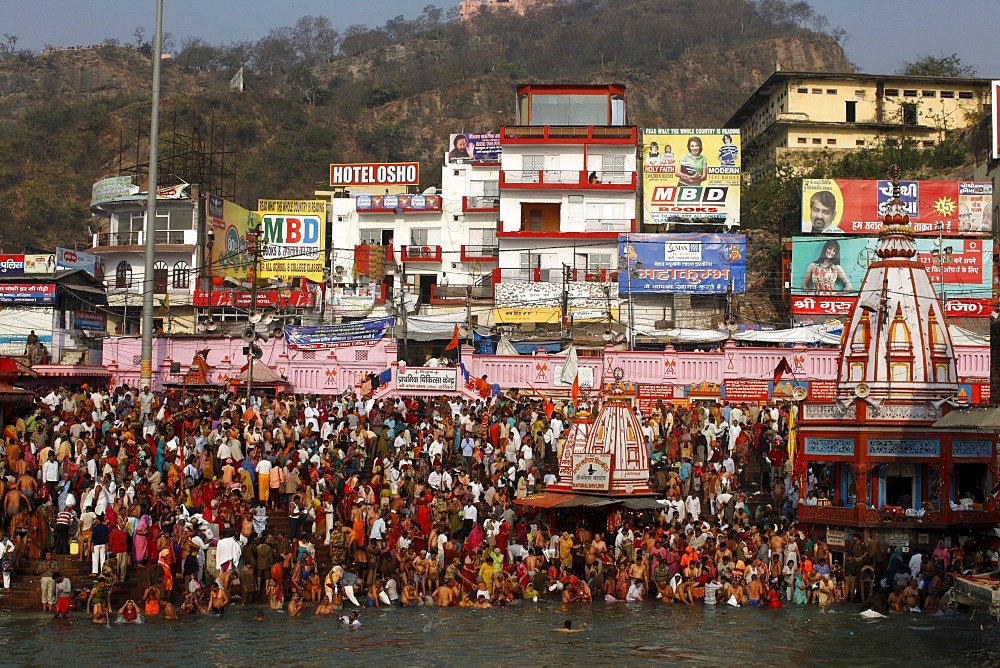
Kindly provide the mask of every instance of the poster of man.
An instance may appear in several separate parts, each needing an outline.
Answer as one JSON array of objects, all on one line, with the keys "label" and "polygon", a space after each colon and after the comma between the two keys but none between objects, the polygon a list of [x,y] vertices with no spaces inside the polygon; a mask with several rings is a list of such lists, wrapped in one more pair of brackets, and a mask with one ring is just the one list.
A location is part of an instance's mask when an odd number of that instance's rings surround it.
[{"label": "poster of man", "polygon": [[840,234],[844,232],[839,225],[843,210],[842,204],[843,200],[842,194],[836,181],[823,179],[804,180],[802,199],[802,232],[816,234]]},{"label": "poster of man", "polygon": [[491,163],[499,162],[500,156],[500,133],[476,133],[466,132],[450,135],[449,148],[447,155],[447,164],[458,164],[478,162]]}]

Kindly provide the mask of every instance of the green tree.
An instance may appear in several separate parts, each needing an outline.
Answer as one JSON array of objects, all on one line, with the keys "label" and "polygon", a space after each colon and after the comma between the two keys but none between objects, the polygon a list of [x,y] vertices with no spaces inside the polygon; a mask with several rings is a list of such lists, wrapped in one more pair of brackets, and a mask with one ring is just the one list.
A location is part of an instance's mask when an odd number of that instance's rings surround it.
[{"label": "green tree", "polygon": [[925,76],[960,77],[973,77],[977,75],[977,70],[975,66],[963,64],[960,57],[956,53],[946,56],[924,55],[913,61],[905,61],[901,67],[896,73],[902,75]]}]

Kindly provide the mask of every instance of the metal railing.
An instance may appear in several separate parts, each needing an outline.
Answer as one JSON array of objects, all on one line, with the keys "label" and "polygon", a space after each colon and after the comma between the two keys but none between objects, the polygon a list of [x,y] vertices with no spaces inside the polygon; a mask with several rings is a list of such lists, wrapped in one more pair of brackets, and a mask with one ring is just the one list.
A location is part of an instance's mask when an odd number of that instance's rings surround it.
[{"label": "metal railing", "polygon": [[599,218],[597,219],[586,219],[585,224],[585,230],[588,232],[632,232],[632,219],[619,219]]},{"label": "metal railing", "polygon": [[[141,245],[145,243],[145,236],[143,232],[137,231],[129,232],[114,232],[100,233],[96,235],[96,246],[101,247]],[[162,231],[154,232],[154,240],[157,245],[185,245],[185,230],[175,230],[173,231]]]},{"label": "metal railing", "polygon": [[462,245],[462,255],[471,258],[499,258],[499,249],[498,245]]}]

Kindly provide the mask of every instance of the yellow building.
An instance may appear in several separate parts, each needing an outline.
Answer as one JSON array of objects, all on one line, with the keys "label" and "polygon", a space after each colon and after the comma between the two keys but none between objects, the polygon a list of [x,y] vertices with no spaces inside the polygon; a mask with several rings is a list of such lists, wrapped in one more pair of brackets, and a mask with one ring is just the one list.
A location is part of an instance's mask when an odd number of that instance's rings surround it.
[{"label": "yellow building", "polygon": [[948,132],[968,127],[990,112],[990,83],[988,79],[842,73],[812,73],[775,71],[726,123],[725,127],[739,127],[743,136],[744,170],[766,167],[782,159],[794,163],[796,152],[822,150],[841,151],[907,140],[916,141],[918,146],[930,148],[945,138]]}]

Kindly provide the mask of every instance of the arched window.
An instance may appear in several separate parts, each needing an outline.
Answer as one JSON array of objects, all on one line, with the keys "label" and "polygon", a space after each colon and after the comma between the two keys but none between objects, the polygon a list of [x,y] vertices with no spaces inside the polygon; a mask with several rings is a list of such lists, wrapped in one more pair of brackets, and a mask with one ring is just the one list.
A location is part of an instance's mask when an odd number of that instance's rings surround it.
[{"label": "arched window", "polygon": [[117,265],[115,277],[115,288],[121,289],[124,288],[130,288],[132,284],[132,268],[129,262],[125,261],[122,261]]},{"label": "arched window", "polygon": [[190,284],[190,268],[187,262],[179,261],[173,266],[172,287],[175,289],[188,289]]},{"label": "arched window", "polygon": [[168,267],[166,263],[161,261],[154,263],[153,280],[154,283],[153,288],[154,294],[164,294],[167,292],[168,276]]}]

